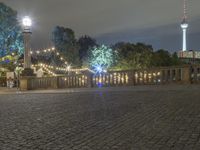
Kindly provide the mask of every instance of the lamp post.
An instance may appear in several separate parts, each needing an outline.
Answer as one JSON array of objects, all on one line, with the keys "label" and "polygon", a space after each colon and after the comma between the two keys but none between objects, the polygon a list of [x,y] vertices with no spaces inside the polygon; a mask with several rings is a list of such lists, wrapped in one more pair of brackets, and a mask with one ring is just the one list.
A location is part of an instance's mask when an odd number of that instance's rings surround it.
[{"label": "lamp post", "polygon": [[26,17],[23,18],[23,23],[24,29],[23,33],[24,39],[24,50],[25,48],[24,55],[24,69],[26,68],[30,68],[31,66],[31,62],[30,47],[30,41],[31,35],[32,33],[30,29],[32,24],[32,22],[30,18],[26,16]]},{"label": "lamp post", "polygon": [[35,76],[33,69],[31,69],[31,54],[30,47],[31,49],[30,45],[31,35],[32,34],[31,29],[32,22],[30,18],[27,16],[22,20],[23,26],[24,31],[23,29],[24,43],[24,70],[22,72],[20,79],[20,90],[30,90],[31,88],[30,83],[29,85],[30,81],[30,77],[31,78]]},{"label": "lamp post", "polygon": [[31,31],[32,20],[27,16],[25,17],[24,17],[22,21],[23,25],[23,30],[24,46],[24,69],[22,73],[22,76],[33,76],[33,70],[31,68],[31,52],[30,54],[31,50],[30,44],[31,36],[32,32]]}]

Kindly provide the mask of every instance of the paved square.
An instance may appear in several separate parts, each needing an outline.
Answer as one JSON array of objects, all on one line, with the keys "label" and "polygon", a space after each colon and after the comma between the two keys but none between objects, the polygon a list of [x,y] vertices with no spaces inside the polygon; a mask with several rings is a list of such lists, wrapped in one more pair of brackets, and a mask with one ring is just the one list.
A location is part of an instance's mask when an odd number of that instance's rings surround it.
[{"label": "paved square", "polygon": [[75,92],[48,93],[44,94],[38,93],[28,93],[0,95],[0,150],[159,150],[196,150],[200,149],[200,94],[199,86],[189,86],[177,87],[163,86],[162,88],[153,86],[147,87],[137,87],[121,88],[105,89],[101,90],[95,89],[85,91],[80,89]]}]

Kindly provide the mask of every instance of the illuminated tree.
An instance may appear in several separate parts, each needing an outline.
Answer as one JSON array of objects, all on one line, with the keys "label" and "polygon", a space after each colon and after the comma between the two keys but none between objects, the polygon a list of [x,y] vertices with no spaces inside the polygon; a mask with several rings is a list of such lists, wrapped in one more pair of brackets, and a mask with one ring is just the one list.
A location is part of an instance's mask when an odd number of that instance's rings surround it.
[{"label": "illuminated tree", "polygon": [[23,46],[23,39],[22,30],[17,20],[17,12],[13,10],[11,8],[0,2],[0,55],[1,57],[7,55],[12,53],[10,52],[17,52],[20,54],[22,54],[24,49]]},{"label": "illuminated tree", "polygon": [[89,63],[92,69],[97,70],[95,71],[100,72],[104,70],[104,69],[108,69],[113,64],[114,60],[114,53],[112,49],[107,47],[108,46],[103,45],[102,46],[96,47],[95,46],[92,50],[91,48],[90,56],[91,54]]}]

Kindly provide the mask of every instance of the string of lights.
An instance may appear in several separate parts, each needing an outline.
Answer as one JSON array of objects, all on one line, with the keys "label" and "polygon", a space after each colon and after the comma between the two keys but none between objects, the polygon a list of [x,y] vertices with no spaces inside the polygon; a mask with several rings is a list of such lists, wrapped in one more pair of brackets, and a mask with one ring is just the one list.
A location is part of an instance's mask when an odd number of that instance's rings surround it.
[{"label": "string of lights", "polygon": [[40,64],[39,66],[48,73],[53,76],[57,76],[57,75],[45,66],[46,65]]},{"label": "string of lights", "polygon": [[7,56],[0,57],[0,62],[2,62],[6,60],[11,60],[11,61],[17,58],[16,57],[16,56],[14,52],[11,53],[6,55]]},{"label": "string of lights", "polygon": [[57,75],[51,71],[50,70],[50,69],[56,71],[72,72],[76,72],[87,71],[94,72],[88,68],[74,69],[72,69],[70,65],[68,65],[68,63],[60,53],[53,47],[51,48],[40,50],[30,51],[31,55],[38,55],[42,53],[51,53],[51,52],[55,53],[57,57],[59,57],[60,60],[66,65],[67,65],[69,66],[63,67],[54,66],[42,63],[36,64],[31,66],[34,67],[42,67],[46,69],[48,73],[52,74],[53,76]]},{"label": "string of lights", "polygon": [[[38,55],[42,53],[49,53],[54,52],[66,66],[67,64],[68,66],[64,67],[62,67],[54,66],[42,63],[34,64],[33,63],[32,67],[39,67],[43,69],[50,74],[54,76],[57,76],[55,75],[57,74],[50,70],[59,71],[70,72],[74,72],[89,71],[94,73],[95,72],[88,68],[73,69],[70,65],[69,65],[68,64],[68,63],[54,47],[50,48],[41,50],[30,51],[30,54],[33,55]],[[6,59],[6,57],[1,57],[3,58],[0,58],[1,61],[2,59],[2,61]],[[11,53],[13,54],[9,55],[10,57],[11,55],[14,56],[15,54],[16,53]]]},{"label": "string of lights", "polygon": [[31,51],[30,52],[31,56],[32,55],[36,54],[34,55],[38,55],[42,53],[49,53],[54,52],[55,53],[58,58],[59,56],[60,61],[61,61],[66,65],[69,63],[63,58],[65,57],[61,56],[61,54],[53,47],[51,48],[41,50]]},{"label": "string of lights", "polygon": [[38,64],[32,65],[32,67],[43,67],[54,70],[55,71],[59,71],[72,72],[76,72],[87,71],[94,72],[88,68],[73,69],[72,69],[70,65],[65,68],[63,67],[58,67],[46,64],[42,63],[40,63]]}]

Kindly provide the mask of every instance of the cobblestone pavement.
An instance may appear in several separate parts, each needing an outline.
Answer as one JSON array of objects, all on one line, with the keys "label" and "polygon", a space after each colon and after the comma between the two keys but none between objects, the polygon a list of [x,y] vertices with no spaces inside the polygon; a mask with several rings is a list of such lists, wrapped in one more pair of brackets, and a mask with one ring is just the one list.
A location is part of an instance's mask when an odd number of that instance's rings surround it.
[{"label": "cobblestone pavement", "polygon": [[123,88],[108,91],[104,90],[99,90],[83,92],[44,94],[31,93],[25,94],[24,93],[18,94],[0,95],[0,150],[196,150],[200,149],[200,93],[197,87],[193,89],[189,88],[168,90],[154,90],[154,86],[144,90],[122,90]]}]

